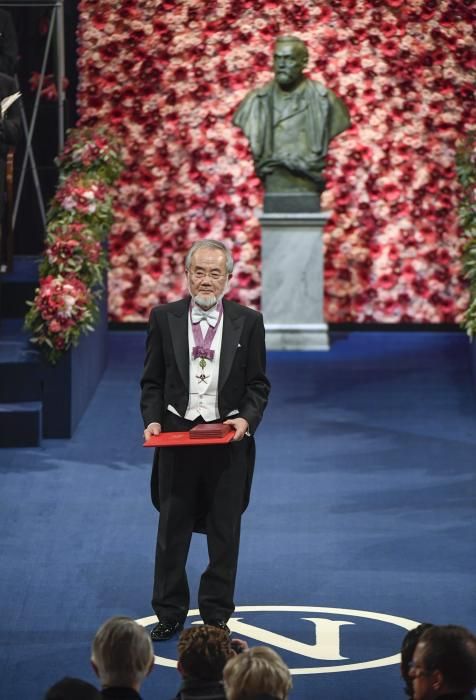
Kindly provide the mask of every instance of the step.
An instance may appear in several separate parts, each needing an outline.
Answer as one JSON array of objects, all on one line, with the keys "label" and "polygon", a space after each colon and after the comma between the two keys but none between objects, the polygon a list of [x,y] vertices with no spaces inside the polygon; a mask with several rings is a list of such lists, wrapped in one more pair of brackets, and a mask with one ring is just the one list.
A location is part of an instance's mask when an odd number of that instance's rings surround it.
[{"label": "step", "polygon": [[8,319],[4,318],[0,318],[0,342],[7,340],[15,340],[24,339],[26,343],[30,336],[30,332],[24,329],[24,318],[14,318]]},{"label": "step", "polygon": [[41,402],[29,402],[0,403],[0,447],[16,448],[17,447],[32,447],[40,445],[42,430],[42,409]]},{"label": "step", "polygon": [[2,320],[0,324],[0,403],[41,401],[42,391],[42,369],[38,350],[29,343],[28,333],[23,330],[22,325],[15,320],[6,321]]},{"label": "step", "polygon": [[0,275],[0,317],[9,319],[14,318],[23,318],[28,310],[27,301],[32,301],[38,284],[39,276],[38,272],[39,256],[15,256],[12,271]]}]

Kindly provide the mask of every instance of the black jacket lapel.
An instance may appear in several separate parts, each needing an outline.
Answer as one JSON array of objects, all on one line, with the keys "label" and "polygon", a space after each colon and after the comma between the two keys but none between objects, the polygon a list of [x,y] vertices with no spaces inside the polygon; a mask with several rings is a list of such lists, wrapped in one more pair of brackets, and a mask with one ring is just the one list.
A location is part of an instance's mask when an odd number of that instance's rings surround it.
[{"label": "black jacket lapel", "polygon": [[230,372],[241,335],[244,322],[244,316],[233,316],[228,306],[226,301],[224,301],[223,325],[223,329],[220,359],[219,378],[218,391],[222,389],[227,379]]},{"label": "black jacket lapel", "polygon": [[189,358],[188,335],[188,317],[189,299],[184,299],[182,304],[180,304],[176,310],[168,312],[168,320],[176,362],[182,379],[187,391],[189,387]]}]

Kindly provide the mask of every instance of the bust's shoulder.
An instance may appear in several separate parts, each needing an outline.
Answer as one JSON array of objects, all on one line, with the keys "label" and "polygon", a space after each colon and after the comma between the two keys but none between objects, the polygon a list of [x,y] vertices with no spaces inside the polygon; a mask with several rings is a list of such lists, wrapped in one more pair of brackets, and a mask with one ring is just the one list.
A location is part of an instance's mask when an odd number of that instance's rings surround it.
[{"label": "bust's shoulder", "polygon": [[317,81],[307,77],[305,84],[305,90],[311,91],[315,93],[321,97],[328,97],[332,92],[321,83]]},{"label": "bust's shoulder", "polygon": [[268,97],[272,91],[274,83],[274,80],[269,82],[263,85],[253,89],[248,92],[245,96],[244,100],[247,101],[258,98]]},{"label": "bust's shoulder", "polygon": [[[314,95],[320,98],[325,98],[330,97],[333,93],[320,82],[307,77],[302,86],[297,90],[303,89],[305,93]],[[276,82],[272,80],[263,85],[248,92],[242,102],[248,103],[257,99],[264,98],[268,98],[273,91]]]}]

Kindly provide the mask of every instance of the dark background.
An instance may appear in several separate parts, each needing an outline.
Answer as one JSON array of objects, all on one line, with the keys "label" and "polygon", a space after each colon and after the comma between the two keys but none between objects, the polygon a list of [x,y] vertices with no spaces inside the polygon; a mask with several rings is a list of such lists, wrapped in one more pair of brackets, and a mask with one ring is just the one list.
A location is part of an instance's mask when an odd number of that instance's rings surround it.
[{"label": "dark background", "polygon": [[[11,13],[16,28],[19,54],[17,68],[17,72],[28,122],[30,121],[35,99],[35,91],[31,88],[29,81],[33,73],[40,72],[47,39],[49,25],[54,8],[50,7],[24,7],[21,1],[16,2],[0,3],[0,8]],[[54,160],[57,154],[57,142],[58,114],[57,101],[41,98],[38,117],[33,139],[33,148],[46,209],[49,201],[53,195],[57,181],[57,170]],[[15,230],[15,255],[38,255],[43,250],[44,231],[30,167],[28,167]],[[66,76],[68,80],[65,109],[65,128],[72,128],[77,122],[76,94],[78,79],[76,63],[77,54],[76,31],[78,19],[77,0],[66,0],[64,7]],[[46,75],[56,76],[56,32],[54,31],[52,44],[48,58]],[[16,148],[15,163],[15,176],[18,181],[24,154],[24,145],[27,135],[23,135],[23,142]]]}]

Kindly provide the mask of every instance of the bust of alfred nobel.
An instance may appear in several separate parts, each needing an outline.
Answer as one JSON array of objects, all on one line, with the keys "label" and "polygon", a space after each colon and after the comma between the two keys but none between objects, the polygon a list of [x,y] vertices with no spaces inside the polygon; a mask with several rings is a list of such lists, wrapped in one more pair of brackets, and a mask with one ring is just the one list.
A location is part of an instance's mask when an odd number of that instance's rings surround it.
[{"label": "bust of alfred nobel", "polygon": [[319,211],[319,195],[325,185],[323,171],[330,141],[350,126],[348,110],[342,100],[320,83],[306,77],[303,73],[308,61],[308,50],[303,41],[295,36],[284,36],[277,39],[274,54],[274,80],[248,93],[238,108],[233,119],[234,125],[242,129],[249,141],[254,160],[256,174],[263,182],[266,191],[265,211]]}]

